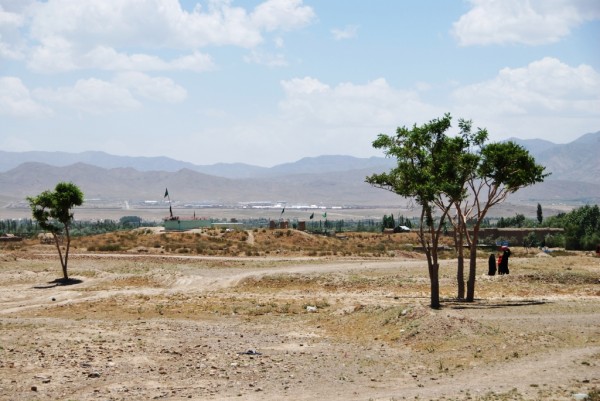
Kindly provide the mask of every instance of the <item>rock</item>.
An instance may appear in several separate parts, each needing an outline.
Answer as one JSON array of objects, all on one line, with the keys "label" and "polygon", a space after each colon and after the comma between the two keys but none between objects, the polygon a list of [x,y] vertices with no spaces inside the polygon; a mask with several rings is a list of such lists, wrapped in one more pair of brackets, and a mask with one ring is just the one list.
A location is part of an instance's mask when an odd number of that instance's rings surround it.
[{"label": "rock", "polygon": [[98,378],[100,377],[100,373],[98,372],[90,372],[88,375],[89,378]]}]

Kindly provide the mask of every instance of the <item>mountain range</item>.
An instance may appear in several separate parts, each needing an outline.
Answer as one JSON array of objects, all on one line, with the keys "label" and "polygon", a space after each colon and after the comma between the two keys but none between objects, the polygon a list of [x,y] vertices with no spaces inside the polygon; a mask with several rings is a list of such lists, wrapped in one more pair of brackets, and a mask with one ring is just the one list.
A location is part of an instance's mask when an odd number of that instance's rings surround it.
[{"label": "mountain range", "polygon": [[[292,163],[287,163],[267,168],[240,163],[204,165],[198,165],[165,157],[137,157],[119,156],[93,151],[79,153],[57,152],[12,152],[0,151],[0,202],[16,202],[54,186],[57,181],[70,181],[80,186],[87,199],[162,200],[164,188],[168,187],[172,197],[178,201],[217,204],[232,204],[255,201],[281,201],[298,204],[361,205],[367,206],[399,204],[398,196],[393,193],[372,187],[364,182],[365,177],[373,173],[388,171],[394,164],[394,160],[382,157],[360,158],[349,156],[330,155],[304,158]],[[508,198],[511,203],[529,203],[540,202],[563,203],[600,203],[600,132],[584,135],[569,144],[556,144],[542,139],[526,140],[515,138],[509,139],[528,149],[537,162],[545,166],[550,175],[545,182],[519,191]]]}]

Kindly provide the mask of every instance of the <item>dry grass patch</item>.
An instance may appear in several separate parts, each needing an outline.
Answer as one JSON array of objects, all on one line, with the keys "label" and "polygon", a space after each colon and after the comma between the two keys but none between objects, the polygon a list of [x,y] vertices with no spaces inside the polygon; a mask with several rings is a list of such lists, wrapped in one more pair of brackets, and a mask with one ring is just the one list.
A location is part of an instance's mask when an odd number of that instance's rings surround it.
[{"label": "dry grass patch", "polygon": [[[248,232],[240,230],[231,231],[214,229],[205,229],[192,233],[168,232],[156,233],[150,230],[138,230],[126,231],[74,238],[73,246],[78,249],[92,252],[163,253],[233,256],[298,255],[311,256],[349,256],[376,257],[403,256],[411,258],[413,245],[418,246],[418,239],[415,233],[386,234],[376,233],[340,233],[336,236],[328,237],[290,229],[282,230],[257,229],[252,231],[252,242]],[[452,252],[446,256],[451,257]]]}]

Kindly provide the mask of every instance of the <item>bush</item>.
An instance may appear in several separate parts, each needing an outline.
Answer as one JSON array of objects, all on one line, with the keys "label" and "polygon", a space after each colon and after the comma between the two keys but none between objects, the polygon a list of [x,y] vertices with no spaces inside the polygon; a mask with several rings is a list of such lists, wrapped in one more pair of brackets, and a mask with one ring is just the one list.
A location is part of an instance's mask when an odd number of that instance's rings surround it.
[{"label": "bush", "polygon": [[106,244],[98,246],[98,251],[105,252],[114,252],[119,251],[121,250],[121,246],[118,244]]}]

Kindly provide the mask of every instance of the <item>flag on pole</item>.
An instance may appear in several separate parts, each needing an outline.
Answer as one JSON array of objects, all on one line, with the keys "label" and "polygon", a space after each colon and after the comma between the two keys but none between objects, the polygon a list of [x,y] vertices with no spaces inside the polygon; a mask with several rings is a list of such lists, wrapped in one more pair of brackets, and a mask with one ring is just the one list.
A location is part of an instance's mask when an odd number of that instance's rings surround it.
[{"label": "flag on pole", "polygon": [[281,216],[284,212],[285,210],[285,207],[284,207],[281,212]]},{"label": "flag on pole", "polygon": [[310,215],[310,219],[313,219],[314,217],[314,212]]},{"label": "flag on pole", "polygon": [[168,190],[166,187],[164,197],[168,197],[169,195]]},{"label": "flag on pole", "polygon": [[323,213],[322,217],[323,215],[323,218],[327,218],[327,213],[325,213],[327,212]]}]

